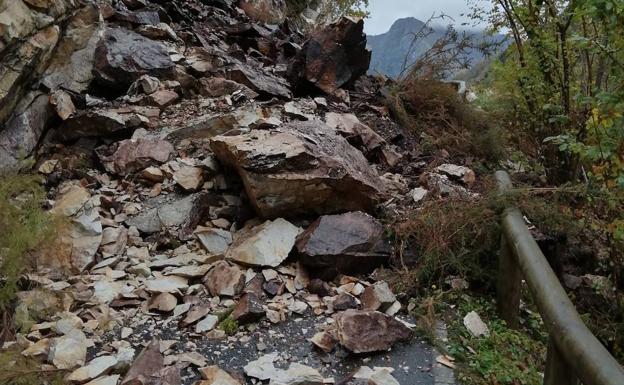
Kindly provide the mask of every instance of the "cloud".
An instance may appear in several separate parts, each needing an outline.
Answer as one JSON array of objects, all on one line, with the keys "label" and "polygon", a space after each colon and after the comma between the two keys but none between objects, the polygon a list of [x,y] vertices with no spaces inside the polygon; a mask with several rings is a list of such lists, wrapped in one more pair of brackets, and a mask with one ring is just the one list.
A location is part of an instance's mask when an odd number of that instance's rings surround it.
[{"label": "cloud", "polygon": [[454,18],[457,24],[471,20],[461,14],[469,12],[468,1],[464,0],[369,0],[369,6],[370,18],[365,21],[365,29],[367,34],[379,34],[387,32],[394,21],[400,18],[413,17],[425,21],[431,17],[433,13],[439,14],[444,13]]}]

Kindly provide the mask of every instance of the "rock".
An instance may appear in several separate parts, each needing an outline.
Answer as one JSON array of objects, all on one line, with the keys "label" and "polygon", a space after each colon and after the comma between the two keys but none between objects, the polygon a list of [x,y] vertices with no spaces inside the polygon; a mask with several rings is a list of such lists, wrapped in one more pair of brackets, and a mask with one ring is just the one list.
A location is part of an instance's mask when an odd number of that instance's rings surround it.
[{"label": "rock", "polygon": [[182,166],[178,171],[174,172],[173,177],[174,181],[179,185],[185,190],[191,192],[196,191],[203,185],[204,179],[203,174],[204,174],[202,169],[198,167]]},{"label": "rock", "polygon": [[245,85],[223,78],[202,78],[200,81],[200,95],[216,98],[234,94],[234,93],[239,92],[243,94],[248,99],[252,99],[257,98],[258,94]]},{"label": "rock", "polygon": [[384,312],[396,301],[396,298],[386,282],[382,281],[367,287],[361,297],[363,309],[368,310],[376,310]]},{"label": "rock", "polygon": [[152,296],[149,301],[147,305],[149,310],[154,310],[162,312],[170,312],[174,310],[177,305],[177,298],[173,295],[167,292],[164,292],[157,295]]},{"label": "rock", "polygon": [[119,361],[113,356],[101,356],[95,358],[85,366],[75,370],[66,379],[71,382],[82,383],[92,380],[106,373],[114,367]]},{"label": "rock", "polygon": [[164,369],[164,358],[159,348],[159,341],[154,339],[141,351],[132,364],[130,368],[121,382],[121,385],[132,385],[137,384],[146,385],[152,383],[147,381],[149,381],[151,377],[155,377]]},{"label": "rock", "polygon": [[392,371],[395,369],[389,368],[383,368],[376,367],[372,369],[366,366],[361,366],[353,375],[353,379],[363,380],[370,385],[400,385],[398,381],[392,376]]},{"label": "rock", "polygon": [[277,267],[287,258],[293,246],[300,229],[284,219],[279,218],[273,221],[268,221],[252,228],[248,228],[238,233],[236,238],[225,254],[226,258],[241,264],[252,266],[264,266]]},{"label": "rock", "polygon": [[337,344],[337,338],[331,333],[327,331],[323,331],[325,332],[320,332],[315,334],[310,340],[313,344],[322,350],[327,353],[331,352]]},{"label": "rock", "polygon": [[158,168],[153,166],[152,166],[145,168],[139,175],[140,178],[147,181],[154,183],[162,183],[164,180],[164,174],[161,169]]},{"label": "rock", "polygon": [[180,323],[182,327],[186,327],[191,325],[210,313],[211,307],[207,305],[198,305],[190,309],[183,320]]},{"label": "rock", "polygon": [[241,298],[231,314],[231,318],[236,321],[241,325],[256,322],[263,318],[266,313],[257,295],[251,292],[248,292]]},{"label": "rock", "polygon": [[104,27],[100,20],[100,13],[98,7],[93,4],[88,4],[79,10],[70,18],[54,54],[42,78],[42,84],[52,90],[62,89],[77,93],[81,93],[87,90],[93,78],[93,70],[96,46],[100,39]]},{"label": "rock", "polygon": [[88,382],[84,385],[117,385],[118,381],[119,381],[120,375],[112,375],[108,376],[104,376]]},{"label": "rock", "polygon": [[196,324],[195,332],[198,333],[202,333],[207,332],[213,329],[218,325],[219,321],[219,317],[215,315],[207,315],[207,316]]},{"label": "rock", "polygon": [[333,291],[330,285],[326,282],[320,279],[316,278],[312,279],[306,287],[306,289],[309,293],[318,295],[321,297],[331,296]]},{"label": "rock", "polygon": [[279,370],[274,366],[274,362],[278,359],[278,353],[270,353],[272,354],[267,354],[254,361],[249,362],[248,364],[243,367],[244,371],[247,376],[255,378],[262,381],[268,380],[275,377]]},{"label": "rock", "polygon": [[145,285],[145,289],[150,292],[157,293],[176,293],[181,290],[188,288],[188,281],[185,277],[171,276],[166,276],[164,277],[158,278],[146,281]]},{"label": "rock", "polygon": [[18,170],[21,166],[21,161],[24,157],[29,156],[34,151],[54,114],[47,95],[39,92],[31,92],[24,97],[14,110],[14,114],[0,131],[0,171],[5,170]]},{"label": "rock", "polygon": [[208,289],[212,296],[234,296],[242,292],[245,282],[245,275],[238,267],[232,266],[228,263],[224,261],[218,261],[214,266],[206,275],[203,280],[204,284]]},{"label": "rock", "polygon": [[338,21],[315,33],[304,45],[291,70],[290,77],[293,83],[301,86],[305,83],[312,85],[330,95],[339,88],[347,84],[353,83],[358,78],[366,73],[370,64],[371,52],[366,49],[366,36],[363,32],[364,20],[355,21],[349,18],[343,17]]},{"label": "rock", "polygon": [[384,227],[374,218],[362,212],[353,212],[345,214],[322,216],[308,227],[297,239],[295,247],[303,264],[316,269],[339,272],[345,274],[370,273],[373,269],[386,262],[391,254],[391,249],[384,237]]},{"label": "rock", "polygon": [[83,366],[86,358],[88,341],[86,337],[82,331],[75,329],[60,337],[54,338],[51,343],[48,357],[48,361],[59,369],[71,369],[77,366]]},{"label": "rock", "polygon": [[90,200],[91,196],[90,192],[85,188],[81,186],[72,184],[61,189],[60,193],[55,202],[53,207],[50,211],[52,214],[63,215],[68,217],[76,215],[85,205]]},{"label": "rock", "polygon": [[161,22],[155,25],[143,25],[136,29],[136,32],[150,39],[157,40],[162,40],[167,39],[178,42],[179,38],[173,29],[166,23]]},{"label": "rock", "polygon": [[279,24],[283,22],[286,16],[287,8],[286,1],[282,0],[242,0],[239,5],[251,19],[264,23],[271,24]]},{"label": "rock", "polygon": [[291,363],[287,370],[278,372],[277,376],[271,378],[269,385],[324,385],[324,379],[317,369],[294,362],[296,363]]},{"label": "rock", "polygon": [[121,28],[109,28],[104,33],[102,40],[98,43],[95,53],[95,79],[101,85],[124,93],[132,83],[142,76],[148,74],[161,79],[173,76],[175,65],[171,60],[166,46],[131,31]]},{"label": "rock", "polygon": [[76,111],[76,108],[73,103],[70,95],[66,92],[61,90],[56,90],[50,97],[50,104],[55,107],[57,114],[62,120],[66,120],[72,116],[73,116]]},{"label": "rock", "polygon": [[475,182],[476,178],[474,171],[473,171],[467,167],[450,164],[444,164],[437,167],[436,171],[442,174],[447,176],[453,180],[457,180],[467,185],[471,185]]},{"label": "rock", "polygon": [[100,243],[100,251],[105,258],[122,254],[124,251],[127,244],[128,236],[128,230],[123,227],[108,227],[103,229],[102,235],[102,239]]},{"label": "rock", "polygon": [[195,232],[195,234],[204,248],[205,248],[208,253],[215,255],[223,255],[232,242],[232,234],[228,231],[216,228],[211,228],[199,227]]},{"label": "rock", "polygon": [[463,322],[465,327],[466,327],[472,336],[476,337],[489,336],[489,327],[485,324],[477,313],[473,311],[471,311],[464,317]]},{"label": "rock", "polygon": [[185,197],[175,196],[177,195],[160,196],[149,200],[143,203],[146,207],[143,212],[127,220],[126,223],[130,226],[135,226],[141,233],[151,234],[159,232],[166,229],[178,229],[179,236],[185,239],[189,239],[197,225],[205,220],[212,200],[210,195],[206,193],[197,193]]},{"label": "rock", "polygon": [[161,88],[161,82],[156,78],[152,76],[147,75],[143,75],[133,83],[130,87],[128,91],[128,95],[137,95],[142,93],[146,95],[153,94]]},{"label": "rock", "polygon": [[173,146],[168,142],[163,140],[149,139],[130,139],[113,143],[111,146],[98,148],[96,152],[106,170],[114,174],[123,175],[131,174],[151,165],[160,164],[166,162],[174,151]]},{"label": "rock", "polygon": [[59,163],[59,160],[55,159],[50,159],[45,161],[39,166],[38,171],[40,173],[46,175],[52,174],[56,169]]},{"label": "rock", "polygon": [[91,109],[87,111],[81,111],[65,121],[58,129],[57,132],[61,140],[66,141],[71,141],[86,137],[106,137],[128,135],[137,128],[144,125],[148,121],[146,117],[135,112],[133,110],[119,108],[121,109]]},{"label": "rock", "polygon": [[195,278],[202,277],[211,269],[211,265],[189,265],[187,266],[183,266],[166,272],[165,275],[174,275],[181,276],[187,278]]},{"label": "rock", "polygon": [[174,91],[162,89],[155,92],[142,99],[142,104],[157,107],[162,110],[163,110],[173,104],[179,99],[179,95]]},{"label": "rock", "polygon": [[274,218],[283,215],[293,216],[312,213],[323,214],[349,210],[371,211],[384,195],[383,188],[378,176],[360,152],[320,122],[293,122],[272,130],[252,130],[248,133],[234,136],[219,136],[211,139],[211,147],[220,161],[235,168],[243,179],[247,194],[257,212],[263,217]]},{"label": "rock", "polygon": [[348,139],[350,143],[357,147],[362,148],[368,153],[379,149],[386,145],[385,140],[378,134],[369,127],[361,123],[357,117],[353,114],[343,114],[331,112],[326,114],[326,125],[336,130],[339,134]]},{"label": "rock", "polygon": [[392,317],[376,311],[348,310],[335,315],[336,327],[336,335],[341,345],[347,349],[354,353],[368,353],[378,351],[384,351],[390,349],[393,344],[399,341],[408,339],[411,335],[411,330],[401,322]]},{"label": "rock", "polygon": [[428,194],[428,190],[424,189],[425,188],[417,187],[419,188],[414,188],[409,194],[412,198],[415,203],[417,203],[423,200]]},{"label": "rock", "polygon": [[276,76],[267,72],[258,66],[246,65],[239,63],[226,71],[226,75],[228,79],[245,85],[262,96],[269,97],[275,96],[285,99],[291,99],[292,95],[288,82],[281,77]]},{"label": "rock", "polygon": [[357,309],[359,306],[357,301],[355,297],[346,293],[340,293],[335,299],[333,303],[333,307],[334,311],[342,311],[350,309]]},{"label": "rock", "polygon": [[221,369],[217,366],[209,366],[199,370],[203,379],[198,385],[241,385],[239,381],[238,381],[225,371]]}]

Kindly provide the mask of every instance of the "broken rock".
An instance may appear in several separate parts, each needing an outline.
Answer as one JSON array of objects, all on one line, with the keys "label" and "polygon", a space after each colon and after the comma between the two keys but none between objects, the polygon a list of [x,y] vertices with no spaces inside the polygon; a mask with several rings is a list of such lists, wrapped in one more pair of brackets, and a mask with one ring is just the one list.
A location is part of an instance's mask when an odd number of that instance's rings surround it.
[{"label": "broken rock", "polygon": [[221,295],[226,296],[235,296],[241,292],[245,283],[245,275],[237,266],[232,266],[228,263],[224,261],[218,261],[214,266],[206,275],[203,280],[203,282],[213,296]]},{"label": "broken rock", "polygon": [[264,266],[277,267],[287,258],[294,245],[295,241],[300,229],[284,219],[279,218],[273,221],[268,221],[258,226],[239,232],[235,240],[226,252],[226,258],[245,265],[256,266]]},{"label": "broken rock", "polygon": [[248,196],[258,213],[264,217],[274,218],[283,215],[293,216],[312,213],[323,214],[353,210],[371,211],[384,195],[383,187],[376,172],[372,169],[360,151],[354,148],[342,137],[320,122],[293,122],[271,130],[253,130],[246,134],[231,136],[219,136],[212,139],[211,146],[219,160],[235,168],[243,179]]},{"label": "broken rock", "polygon": [[106,373],[110,370],[116,365],[118,361],[115,357],[111,356],[103,356],[99,357],[96,357],[85,366],[77,369],[68,376],[67,380],[71,382],[82,383],[95,379],[101,375]]},{"label": "broken rock", "polygon": [[348,310],[335,315],[336,325],[336,334],[340,343],[347,349],[354,353],[367,353],[388,350],[395,343],[402,340],[407,340],[411,335],[411,330],[401,322],[392,317],[376,311]]},{"label": "broken rock", "polygon": [[135,140],[131,139],[117,142],[108,147],[101,147],[96,152],[102,163],[109,172],[120,175],[124,175],[131,174],[149,166],[160,164],[166,162],[174,151],[173,146],[169,142],[162,140],[140,138]]},{"label": "broken rock", "polygon": [[231,314],[232,319],[236,321],[241,325],[256,322],[263,318],[266,313],[261,302],[256,294],[249,292],[241,298]]},{"label": "broken rock", "polygon": [[382,224],[374,218],[362,212],[353,212],[345,214],[322,216],[308,227],[297,239],[296,248],[304,265],[331,273],[331,271],[347,274],[364,273],[370,273],[373,269],[386,262],[390,256],[391,252],[390,246],[384,237],[384,229]]},{"label": "broken rock", "polygon": [[386,282],[380,281],[366,288],[361,298],[363,307],[366,310],[376,310],[384,312],[396,301],[396,298]]}]

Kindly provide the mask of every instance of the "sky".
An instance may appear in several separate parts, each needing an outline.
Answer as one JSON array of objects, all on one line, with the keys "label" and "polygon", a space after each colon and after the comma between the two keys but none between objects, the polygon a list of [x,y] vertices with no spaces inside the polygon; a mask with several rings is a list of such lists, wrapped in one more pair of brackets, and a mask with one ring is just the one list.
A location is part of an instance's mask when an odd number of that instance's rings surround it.
[{"label": "sky", "polygon": [[394,21],[400,18],[409,17],[414,17],[425,22],[434,13],[439,14],[442,12],[454,18],[457,23],[469,21],[466,17],[461,17],[461,13],[468,13],[469,9],[466,0],[369,0],[369,6],[370,18],[365,20],[365,33],[374,35],[387,32]]}]

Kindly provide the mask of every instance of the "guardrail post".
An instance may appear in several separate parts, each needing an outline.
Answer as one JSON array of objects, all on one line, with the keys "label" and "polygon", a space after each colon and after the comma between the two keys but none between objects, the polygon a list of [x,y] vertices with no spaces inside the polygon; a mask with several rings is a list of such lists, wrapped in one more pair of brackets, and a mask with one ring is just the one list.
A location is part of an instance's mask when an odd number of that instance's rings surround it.
[{"label": "guardrail post", "polygon": [[546,364],[544,375],[544,385],[578,385],[579,383],[577,378],[575,377],[573,369],[566,363],[565,359],[561,354],[552,337],[550,337],[548,346]]},{"label": "guardrail post", "polygon": [[506,321],[509,328],[516,329],[519,327],[519,313],[521,290],[521,272],[513,253],[510,248],[504,233],[501,238],[501,246],[499,254],[499,263],[497,289],[497,306],[498,312],[501,318]]}]

